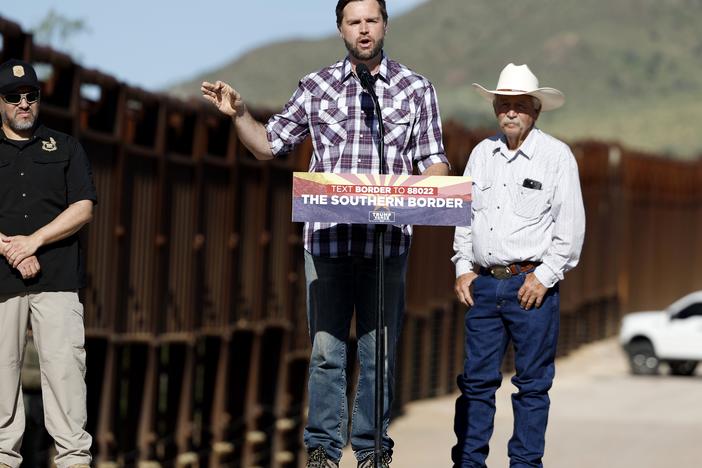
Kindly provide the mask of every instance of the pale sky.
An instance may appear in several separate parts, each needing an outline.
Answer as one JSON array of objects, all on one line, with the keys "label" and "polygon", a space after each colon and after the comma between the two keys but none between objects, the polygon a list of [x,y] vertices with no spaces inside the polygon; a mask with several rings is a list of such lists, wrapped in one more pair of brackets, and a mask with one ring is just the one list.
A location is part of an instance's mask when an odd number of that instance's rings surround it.
[{"label": "pale sky", "polygon": [[[307,0],[301,1],[279,0],[219,0],[178,2],[162,0],[130,0],[110,1],[88,0],[3,0],[0,9],[0,16],[18,23],[26,32],[38,25],[51,9],[67,18],[84,20],[90,30],[74,36],[65,46],[76,61],[89,68],[94,68],[135,86],[155,90],[226,63],[250,49],[267,43],[294,38],[318,38],[333,34],[336,29],[333,0]],[[387,0],[390,19],[425,1],[421,0]]]}]

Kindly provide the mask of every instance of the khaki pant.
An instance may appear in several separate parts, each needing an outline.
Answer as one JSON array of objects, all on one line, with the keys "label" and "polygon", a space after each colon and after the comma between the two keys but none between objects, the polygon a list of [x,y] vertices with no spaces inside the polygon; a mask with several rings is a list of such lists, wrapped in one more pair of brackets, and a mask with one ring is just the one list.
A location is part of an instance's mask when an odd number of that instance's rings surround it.
[{"label": "khaki pant", "polygon": [[39,355],[45,426],[55,442],[57,453],[55,460],[57,468],[65,468],[74,464],[91,462],[90,447],[93,439],[85,430],[87,415],[86,400],[83,308],[76,292],[45,292],[33,294],[0,295],[0,461],[14,468],[20,465],[22,458],[19,452],[25,425],[25,417],[20,377],[28,323],[31,319],[35,344]]}]

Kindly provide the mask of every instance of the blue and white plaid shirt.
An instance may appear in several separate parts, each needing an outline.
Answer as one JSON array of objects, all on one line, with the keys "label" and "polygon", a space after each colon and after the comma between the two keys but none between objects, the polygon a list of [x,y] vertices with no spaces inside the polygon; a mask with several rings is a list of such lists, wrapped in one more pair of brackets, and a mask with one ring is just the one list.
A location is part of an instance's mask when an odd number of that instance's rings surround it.
[{"label": "blue and white plaid shirt", "polygon": [[[272,117],[267,124],[268,139],[274,155],[287,153],[311,134],[313,149],[309,172],[370,174],[380,172],[377,148],[378,124],[372,100],[353,73],[351,62],[347,59],[304,77],[281,113]],[[399,63],[383,57],[374,87],[382,109],[385,131],[386,174],[413,174],[413,163],[422,172],[435,163],[448,163],[444,153],[439,109],[435,91],[430,82]],[[331,257],[356,256],[372,257],[375,225],[323,223],[306,223],[304,229],[305,249],[314,255]],[[411,237],[411,225],[390,226],[386,233],[385,256],[399,256],[409,248]]]}]

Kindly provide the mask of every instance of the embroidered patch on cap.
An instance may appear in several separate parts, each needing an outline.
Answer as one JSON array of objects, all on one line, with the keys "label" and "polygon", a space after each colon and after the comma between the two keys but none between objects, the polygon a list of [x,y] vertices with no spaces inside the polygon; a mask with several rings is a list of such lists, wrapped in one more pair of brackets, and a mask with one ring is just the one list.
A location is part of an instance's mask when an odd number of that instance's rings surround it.
[{"label": "embroidered patch on cap", "polygon": [[13,67],[13,75],[16,77],[20,78],[24,76],[25,74],[24,67],[20,65],[16,65],[14,66]]}]

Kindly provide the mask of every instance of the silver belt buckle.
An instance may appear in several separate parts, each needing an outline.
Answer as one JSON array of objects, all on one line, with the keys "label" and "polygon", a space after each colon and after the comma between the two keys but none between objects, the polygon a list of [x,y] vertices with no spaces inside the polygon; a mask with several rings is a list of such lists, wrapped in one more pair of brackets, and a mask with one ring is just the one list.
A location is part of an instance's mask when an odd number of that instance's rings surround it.
[{"label": "silver belt buckle", "polygon": [[490,272],[491,272],[492,276],[496,278],[497,279],[507,279],[513,276],[508,266],[500,266],[496,267],[493,267]]}]

